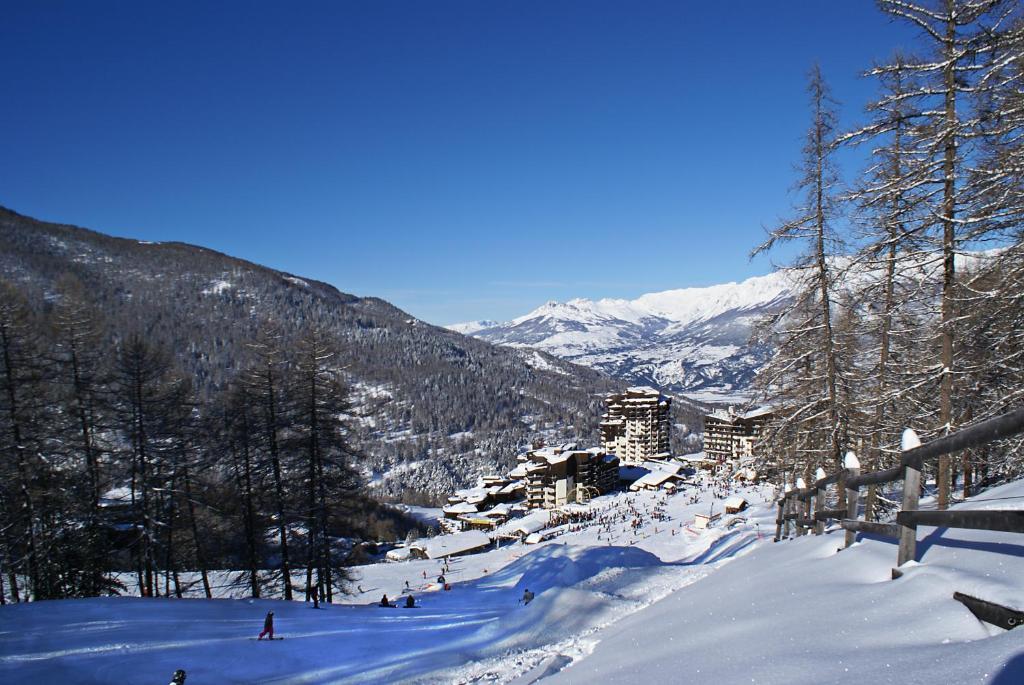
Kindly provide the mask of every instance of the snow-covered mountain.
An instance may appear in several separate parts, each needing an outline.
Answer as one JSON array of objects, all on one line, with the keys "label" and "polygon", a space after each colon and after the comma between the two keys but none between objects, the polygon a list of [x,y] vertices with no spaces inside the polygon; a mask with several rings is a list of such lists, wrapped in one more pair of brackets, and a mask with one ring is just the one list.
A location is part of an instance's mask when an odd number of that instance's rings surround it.
[{"label": "snow-covered mountain", "polygon": [[482,320],[478,321],[457,324],[452,324],[446,328],[465,335],[472,335],[480,331],[500,325],[500,322],[492,320]]},{"label": "snow-covered mountain", "polygon": [[764,361],[768,351],[749,345],[752,324],[762,315],[782,308],[790,296],[791,276],[784,270],[766,275],[709,287],[686,288],[646,294],[636,299],[574,299],[564,303],[551,301],[529,313],[505,323],[485,321],[451,325],[451,329],[501,345],[535,348],[632,382],[648,384],[707,400],[732,399],[746,395],[756,371]]}]

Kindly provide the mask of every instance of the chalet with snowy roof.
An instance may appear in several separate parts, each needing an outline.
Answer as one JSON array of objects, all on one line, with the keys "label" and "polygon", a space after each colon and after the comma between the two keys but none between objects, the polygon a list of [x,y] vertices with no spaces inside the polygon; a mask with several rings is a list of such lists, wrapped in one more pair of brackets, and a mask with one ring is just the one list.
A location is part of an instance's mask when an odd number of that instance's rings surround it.
[{"label": "chalet with snowy roof", "polygon": [[502,539],[525,540],[528,536],[541,532],[550,525],[550,511],[541,509],[532,512],[520,518],[507,522],[495,530],[494,537]]},{"label": "chalet with snowy roof", "polygon": [[670,457],[671,398],[664,396],[656,389],[644,386],[628,388],[624,393],[611,394],[605,399],[607,408],[600,424],[602,450],[609,454],[616,454],[624,465],[635,465],[649,459],[666,459]]},{"label": "chalet with snowy roof", "polygon": [[480,551],[490,546],[491,541],[487,534],[476,529],[464,532],[447,535],[441,535],[431,538],[418,540],[409,545],[411,556],[417,558],[436,559],[455,556]]},{"label": "chalet with snowy roof", "polygon": [[728,410],[711,412],[705,416],[703,437],[704,441],[703,448],[707,457],[720,463],[733,462],[737,464],[749,461],[755,454],[763,428],[773,416],[771,409],[764,407],[743,413],[737,413],[731,405]]},{"label": "chalet with snowy roof", "polygon": [[748,503],[746,499],[738,495],[734,495],[727,498],[724,503],[725,512],[728,514],[734,514],[742,512],[748,507]]},{"label": "chalet with snowy roof", "polygon": [[582,500],[608,492],[617,485],[619,460],[615,455],[609,455],[597,448],[586,450],[575,449],[575,445],[569,444],[558,447],[554,446],[537,449],[519,457],[520,463],[509,475],[514,478],[521,477],[526,480],[526,504],[531,509],[551,509],[573,502]]},{"label": "chalet with snowy roof", "polygon": [[661,462],[645,462],[642,468],[647,471],[644,475],[632,482],[629,487],[630,491],[648,490],[652,491],[663,490],[670,492],[676,491],[680,485],[683,477],[681,473],[682,464]]}]

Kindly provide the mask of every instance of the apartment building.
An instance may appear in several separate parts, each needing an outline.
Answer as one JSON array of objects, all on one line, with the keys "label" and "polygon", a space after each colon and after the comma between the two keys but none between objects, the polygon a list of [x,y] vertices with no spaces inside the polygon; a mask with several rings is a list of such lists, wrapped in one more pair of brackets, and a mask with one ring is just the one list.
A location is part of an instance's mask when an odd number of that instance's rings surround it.
[{"label": "apartment building", "polygon": [[670,454],[671,400],[652,387],[631,387],[623,393],[610,394],[606,399],[606,411],[600,424],[602,450],[609,454],[616,454],[624,465],[637,465],[648,459],[668,459]]}]

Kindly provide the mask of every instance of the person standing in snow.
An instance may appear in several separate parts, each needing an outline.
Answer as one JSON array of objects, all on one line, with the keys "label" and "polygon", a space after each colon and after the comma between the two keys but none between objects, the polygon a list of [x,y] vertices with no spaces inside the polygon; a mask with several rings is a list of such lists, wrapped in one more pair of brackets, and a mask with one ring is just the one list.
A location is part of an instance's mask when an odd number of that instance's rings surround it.
[{"label": "person standing in snow", "polygon": [[265,618],[263,631],[259,635],[257,639],[261,641],[264,636],[269,634],[269,639],[274,640],[274,631],[273,620],[274,612],[269,610]]},{"label": "person standing in snow", "polygon": [[415,608],[415,600],[412,594],[408,594],[406,598],[405,605],[406,608]]},{"label": "person standing in snow", "polygon": [[384,594],[380,602],[380,607],[384,608],[388,608],[392,607],[392,606],[389,601],[386,594]]},{"label": "person standing in snow", "polygon": [[521,602],[525,605],[527,605],[531,602],[535,595],[529,589],[525,589]]}]

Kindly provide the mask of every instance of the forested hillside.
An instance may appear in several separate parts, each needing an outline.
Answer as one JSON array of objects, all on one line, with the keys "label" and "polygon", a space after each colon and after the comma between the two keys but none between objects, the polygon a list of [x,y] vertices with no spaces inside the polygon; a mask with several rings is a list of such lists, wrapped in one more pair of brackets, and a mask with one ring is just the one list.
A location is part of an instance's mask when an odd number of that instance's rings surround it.
[{"label": "forested hillside", "polygon": [[[517,445],[534,438],[595,440],[602,394],[620,386],[595,372],[535,352],[503,349],[419,321],[382,300],[345,294],[329,285],[279,272],[199,247],[175,243],[152,244],[106,236],[92,231],[40,222],[0,208],[0,274],[14,285],[36,314],[46,315],[59,300],[58,281],[68,275],[79,282],[84,299],[98,317],[102,347],[110,354],[133,332],[168,350],[202,402],[214,401],[258,357],[252,343],[272,330],[285,357],[308,327],[318,325],[338,348],[333,366],[341,370],[353,402],[350,439],[363,458],[360,467],[381,474],[400,464],[417,464],[383,486],[385,493],[398,494],[414,490],[438,492],[473,479],[476,474],[509,464]],[[694,411],[682,408],[681,422],[700,425]]]},{"label": "forested hillside", "polygon": [[[534,351],[504,349],[423,323],[380,299],[354,297],[331,287],[186,244],[150,244],[37,221],[0,208],[0,439],[1,572],[11,590],[25,576],[36,598],[99,593],[111,569],[136,569],[144,594],[160,594],[160,577],[181,568],[240,567],[256,593],[268,566],[287,574],[303,566],[328,597],[350,561],[348,541],[400,535],[411,525],[380,500],[435,501],[455,487],[511,466],[517,449],[532,440],[577,440],[594,445],[603,395],[620,385],[594,372]],[[682,404],[676,419],[694,425],[698,420]],[[163,593],[172,592],[172,575],[165,576]]]}]

